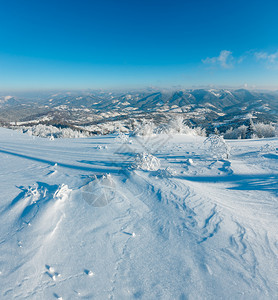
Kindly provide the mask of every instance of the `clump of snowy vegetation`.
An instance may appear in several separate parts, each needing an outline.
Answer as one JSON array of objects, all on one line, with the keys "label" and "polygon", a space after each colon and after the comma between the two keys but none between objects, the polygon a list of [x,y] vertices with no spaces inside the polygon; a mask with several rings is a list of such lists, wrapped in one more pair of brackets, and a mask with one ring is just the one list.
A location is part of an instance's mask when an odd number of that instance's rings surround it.
[{"label": "clump of snowy vegetation", "polygon": [[258,124],[254,124],[254,133],[256,137],[260,138],[264,138],[275,137],[275,127],[272,125],[271,124],[257,123]]},{"label": "clump of snowy vegetation", "polygon": [[177,173],[177,171],[170,167],[168,167],[164,169],[158,169],[156,173],[155,174],[156,177],[159,178],[170,178],[176,175]]},{"label": "clump of snowy vegetation", "polygon": [[179,116],[178,117],[171,119],[168,123],[164,124],[157,125],[157,126],[151,121],[143,120],[141,124],[138,124],[133,133],[136,136],[151,136],[155,134],[181,134],[199,136],[206,136],[206,130],[199,127],[193,128],[192,128],[185,124],[185,121],[183,117]]},{"label": "clump of snowy vegetation", "polygon": [[181,134],[197,136],[206,136],[206,130],[199,127],[192,128],[185,124],[185,121],[183,117],[182,116],[178,116],[178,117],[171,119],[168,124],[163,125],[158,127],[156,130],[156,132],[160,133],[173,134]]},{"label": "clump of snowy vegetation", "polygon": [[261,147],[260,149],[261,153],[267,153],[278,152],[278,148],[274,147],[276,146],[272,144],[268,144],[268,143],[262,146]]},{"label": "clump of snowy vegetation", "polygon": [[166,133],[177,134],[197,135],[202,136],[206,136],[206,130],[199,127],[193,128],[191,128],[185,124],[185,121],[183,117],[179,116],[169,121],[166,128]]},{"label": "clump of snowy vegetation", "polygon": [[228,159],[230,155],[230,148],[228,144],[227,144],[222,136],[218,135],[212,134],[204,141],[204,144],[209,154],[213,156],[213,158],[218,159]]},{"label": "clump of snowy vegetation", "polygon": [[90,136],[90,133],[86,131],[82,132],[75,130],[70,129],[72,128],[58,128],[54,126],[50,125],[45,125],[40,124],[33,126],[29,127],[23,126],[18,129],[20,132],[29,134],[30,135],[37,136],[45,138],[49,138],[52,140],[55,138],[81,138]]},{"label": "clump of snowy vegetation", "polygon": [[129,137],[130,136],[122,132],[118,132],[117,136],[115,138],[115,142],[124,144],[129,143],[131,143],[131,141]]},{"label": "clump of snowy vegetation", "polygon": [[237,128],[231,128],[226,131],[224,135],[225,140],[226,139],[241,139],[260,138],[266,138],[275,137],[275,129],[274,125],[261,123],[261,122],[253,124],[251,121],[249,126],[243,125]]},{"label": "clump of snowy vegetation", "polygon": [[130,121],[124,120],[120,121],[113,121],[101,122],[97,124],[95,124],[84,126],[80,126],[86,130],[99,134],[103,134],[101,135],[118,132],[122,132],[128,134],[131,128],[129,128],[130,126]]},{"label": "clump of snowy vegetation", "polygon": [[133,132],[133,135],[138,136],[149,136],[154,135],[155,131],[155,127],[156,128],[153,122],[152,121],[148,121],[144,119],[140,125],[139,123]]},{"label": "clump of snowy vegetation", "polygon": [[104,149],[108,149],[108,146],[106,145],[102,146],[104,145],[98,145],[97,144],[96,149],[100,150]]},{"label": "clump of snowy vegetation", "polygon": [[135,159],[135,163],[133,166],[133,168],[148,171],[157,171],[160,167],[160,160],[156,157],[148,153],[144,152],[139,154],[138,154]]}]

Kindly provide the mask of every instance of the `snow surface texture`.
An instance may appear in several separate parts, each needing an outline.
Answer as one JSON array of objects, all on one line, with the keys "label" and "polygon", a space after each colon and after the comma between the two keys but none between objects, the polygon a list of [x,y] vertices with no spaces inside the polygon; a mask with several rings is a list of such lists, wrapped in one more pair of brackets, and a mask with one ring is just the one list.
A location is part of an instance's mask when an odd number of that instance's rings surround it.
[{"label": "snow surface texture", "polygon": [[[131,145],[126,139],[113,136],[52,140],[29,136],[7,129],[0,130],[0,299],[278,299],[278,206],[277,195],[278,163],[277,138],[262,140],[241,140],[225,141],[231,148],[229,158],[214,158],[204,145],[205,138],[185,135],[141,137],[134,137]],[[155,168],[142,168],[146,162],[160,162]],[[141,168],[132,168],[139,160]]]}]

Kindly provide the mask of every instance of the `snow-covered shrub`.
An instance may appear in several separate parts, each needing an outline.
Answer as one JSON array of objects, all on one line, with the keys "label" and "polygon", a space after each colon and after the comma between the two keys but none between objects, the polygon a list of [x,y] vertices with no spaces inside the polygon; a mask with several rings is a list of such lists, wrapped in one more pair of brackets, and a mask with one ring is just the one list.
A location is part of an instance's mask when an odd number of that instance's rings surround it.
[{"label": "snow-covered shrub", "polygon": [[195,128],[193,128],[194,135],[202,136],[205,137],[207,136],[206,131],[206,129],[205,128],[197,127]]},{"label": "snow-covered shrub", "polygon": [[22,132],[31,135],[36,136],[53,139],[56,138],[77,138],[86,137],[90,136],[90,133],[86,132],[82,132],[73,130],[70,128],[58,128],[54,126],[50,125],[47,125],[40,124],[29,127],[23,126],[18,129]]},{"label": "snow-covered shrub", "polygon": [[137,126],[133,132],[134,135],[137,136],[150,136],[154,134],[155,126],[153,122],[151,121],[143,120],[142,123]]},{"label": "snow-covered shrub", "polygon": [[167,169],[160,169],[156,171],[154,175],[159,178],[170,178],[176,175],[177,174],[176,170],[173,169],[169,167],[165,168]]},{"label": "snow-covered shrub", "polygon": [[208,151],[214,158],[219,159],[228,159],[230,154],[230,148],[228,144],[227,144],[222,136],[211,134],[204,142],[204,144]]},{"label": "snow-covered shrub", "polygon": [[246,134],[248,126],[242,125],[240,127],[233,129],[232,127],[225,132],[224,137],[226,139],[244,139],[246,138]]},{"label": "snow-covered shrub", "polygon": [[259,123],[255,123],[257,124],[254,124],[254,131],[255,135],[259,138],[264,138],[275,137],[275,127],[270,124]]},{"label": "snow-covered shrub", "polygon": [[190,166],[194,165],[194,163],[193,159],[190,158],[186,160],[187,165],[192,165]]},{"label": "snow-covered shrub", "polygon": [[220,133],[217,127],[215,127],[214,130],[214,134],[216,135],[220,135]]},{"label": "snow-covered shrub", "polygon": [[178,117],[171,119],[168,124],[166,124],[159,126],[156,130],[157,133],[170,134],[181,134],[192,135],[197,136],[195,135],[202,136],[206,136],[206,130],[199,127],[193,128],[191,128],[185,124],[185,121],[183,117],[182,116],[178,116]]},{"label": "snow-covered shrub", "polygon": [[277,148],[272,144],[267,144],[263,145],[260,149],[261,154],[262,153],[266,153],[277,152]]},{"label": "snow-covered shrub", "polygon": [[133,166],[134,168],[149,171],[157,171],[160,167],[160,160],[156,157],[148,153],[144,152],[137,155],[135,159],[135,163]]},{"label": "snow-covered shrub", "polygon": [[275,128],[273,125],[261,123],[255,123],[257,124],[250,123],[250,125],[248,126],[242,125],[239,127],[234,129],[232,128],[229,129],[225,132],[224,137],[226,139],[237,139],[258,138],[265,138],[274,137],[275,135]]},{"label": "snow-covered shrub", "polygon": [[115,138],[115,142],[124,144],[125,143],[129,143],[129,135],[124,134],[126,133],[120,132],[119,132]]},{"label": "snow-covered shrub", "polygon": [[242,125],[239,127],[238,128],[239,137],[237,138],[244,139],[246,138],[247,129],[247,126],[243,125]]},{"label": "snow-covered shrub", "polygon": [[108,147],[107,145],[101,146],[103,145],[98,145],[97,144],[96,149],[100,150],[105,149],[105,150],[109,148]]},{"label": "snow-covered shrub", "polygon": [[169,130],[174,133],[184,133],[184,131],[188,131],[186,127],[189,127],[184,124],[184,118],[180,116],[179,116],[175,118],[170,120],[169,125]]}]

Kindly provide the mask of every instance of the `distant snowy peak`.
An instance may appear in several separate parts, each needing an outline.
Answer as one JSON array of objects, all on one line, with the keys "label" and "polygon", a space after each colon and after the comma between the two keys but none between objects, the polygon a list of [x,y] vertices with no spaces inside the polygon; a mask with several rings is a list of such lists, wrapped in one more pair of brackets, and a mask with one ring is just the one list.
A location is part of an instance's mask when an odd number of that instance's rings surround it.
[{"label": "distant snowy peak", "polygon": [[0,97],[0,107],[6,106],[10,106],[18,104],[18,102],[15,98],[15,97],[8,95],[6,96],[4,96]]}]

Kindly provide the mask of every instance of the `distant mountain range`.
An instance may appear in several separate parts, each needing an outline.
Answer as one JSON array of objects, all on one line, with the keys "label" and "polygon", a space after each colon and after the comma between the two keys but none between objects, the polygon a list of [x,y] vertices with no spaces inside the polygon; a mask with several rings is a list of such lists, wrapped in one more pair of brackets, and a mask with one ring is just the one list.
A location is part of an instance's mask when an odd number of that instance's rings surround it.
[{"label": "distant mountain range", "polygon": [[147,90],[123,92],[98,91],[76,92],[60,92],[55,94],[41,93],[36,97],[33,92],[31,97],[26,96],[12,95],[0,96],[0,123],[7,125],[17,123],[18,125],[45,124],[66,124],[78,126],[86,126],[118,121],[127,121],[131,119],[139,120],[143,119],[151,119],[156,123],[164,122],[178,115],[183,116],[188,125],[205,127],[209,130],[217,126],[222,132],[230,127],[236,127],[242,124],[252,116],[255,122],[278,123],[278,92],[261,91],[251,91],[244,89],[231,90],[223,89],[196,89],[194,90],[179,90],[175,91],[163,90]]}]

